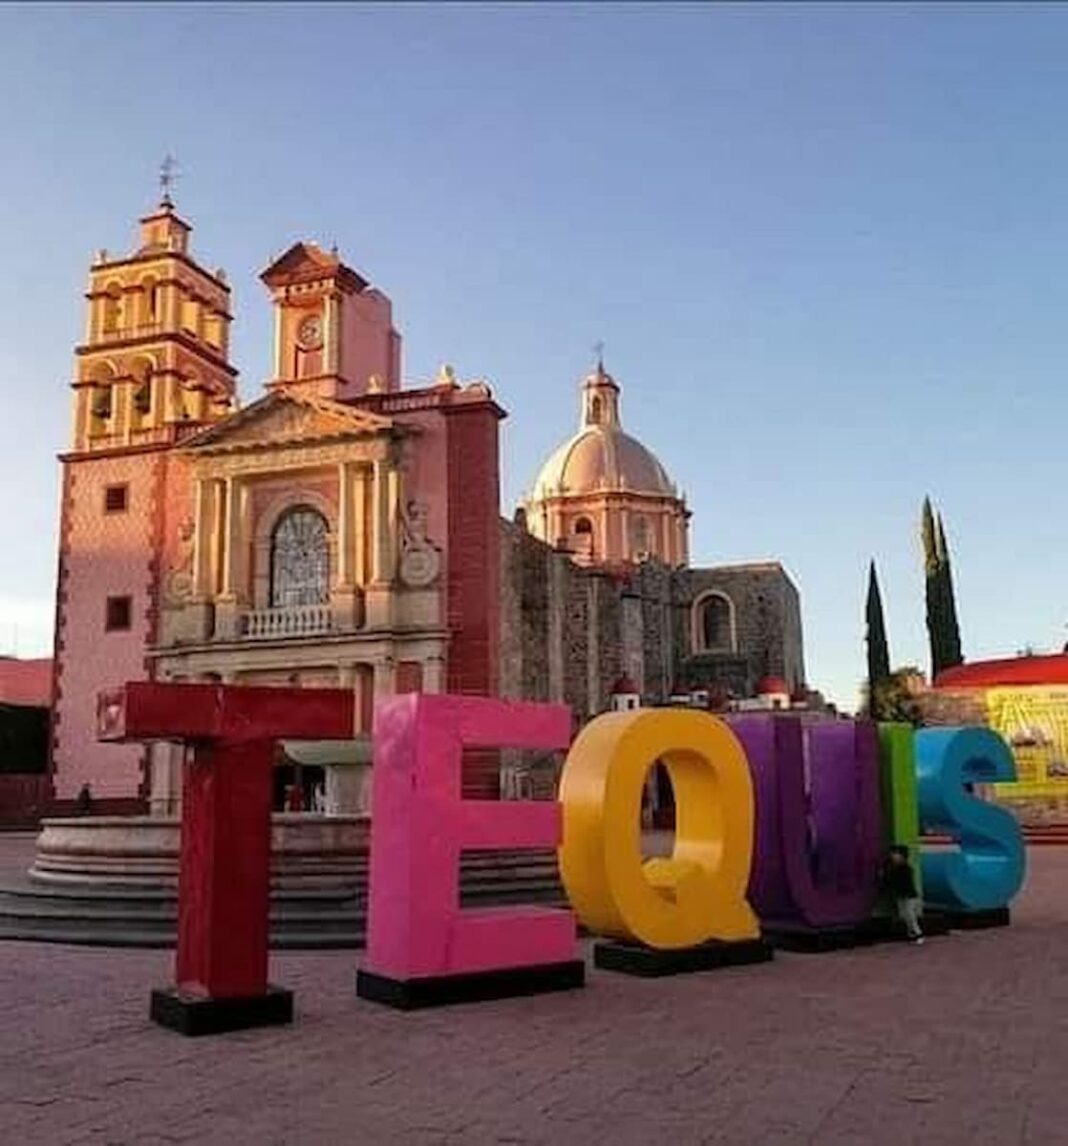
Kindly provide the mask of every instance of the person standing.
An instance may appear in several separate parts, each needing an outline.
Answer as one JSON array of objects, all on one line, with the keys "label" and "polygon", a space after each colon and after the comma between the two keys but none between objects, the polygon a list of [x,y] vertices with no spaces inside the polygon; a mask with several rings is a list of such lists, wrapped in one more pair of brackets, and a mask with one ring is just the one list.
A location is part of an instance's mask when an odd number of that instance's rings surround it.
[{"label": "person standing", "polygon": [[914,871],[911,865],[908,848],[903,845],[895,845],[890,848],[883,874],[883,884],[885,891],[895,899],[898,916],[904,924],[909,941],[918,945],[924,942],[920,921],[922,902],[918,895]]}]

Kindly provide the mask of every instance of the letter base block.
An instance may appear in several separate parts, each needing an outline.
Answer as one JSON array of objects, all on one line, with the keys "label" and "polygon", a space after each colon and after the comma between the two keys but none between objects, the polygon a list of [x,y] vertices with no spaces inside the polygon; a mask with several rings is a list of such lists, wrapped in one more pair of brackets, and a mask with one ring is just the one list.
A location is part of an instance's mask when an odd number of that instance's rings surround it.
[{"label": "letter base block", "polygon": [[564,962],[496,969],[488,971],[406,979],[397,979],[361,969],[357,974],[356,993],[361,998],[403,1010],[411,1010],[453,1004],[485,1001],[581,988],[585,985],[585,964],[583,960],[569,960]]},{"label": "letter base block", "polygon": [[[859,924],[813,928],[798,926],[768,927],[768,939],[777,949],[803,953],[819,953],[907,940],[904,923],[892,916],[875,916]],[[938,913],[922,915],[920,923],[924,938],[947,935],[951,928],[946,918]]]},{"label": "letter base block", "polygon": [[1011,923],[1010,909],[1006,906],[1001,908],[982,910],[936,910],[932,915],[924,918],[936,919],[943,923],[947,930],[976,930],[1007,926]]},{"label": "letter base block", "polygon": [[648,978],[712,970],[731,966],[746,965],[770,961],[775,953],[764,938],[751,940],[735,942],[712,941],[691,947],[676,949],[659,949],[633,942],[606,940],[595,943],[593,950],[595,967]]},{"label": "letter base block", "polygon": [[272,1025],[291,1024],[293,1017],[293,993],[286,989],[269,985],[264,995],[230,998],[215,998],[184,993],[177,986],[153,990],[151,997],[150,1018],[157,1024],[188,1036],[199,1036]]}]

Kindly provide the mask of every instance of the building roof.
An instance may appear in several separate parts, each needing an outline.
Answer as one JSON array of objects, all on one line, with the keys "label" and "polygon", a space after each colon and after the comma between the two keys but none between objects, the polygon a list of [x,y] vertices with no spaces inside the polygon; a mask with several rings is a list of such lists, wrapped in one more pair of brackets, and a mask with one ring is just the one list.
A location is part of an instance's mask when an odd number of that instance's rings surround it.
[{"label": "building roof", "polygon": [[533,499],[540,500],[557,496],[572,496],[600,492],[619,492],[638,493],[671,498],[677,497],[675,487],[655,455],[638,441],[617,428],[606,426],[588,426],[558,448],[544,465],[534,486]]},{"label": "building roof", "polygon": [[1025,656],[985,661],[961,665],[945,670],[937,676],[933,684],[936,689],[953,689],[986,688],[1009,685],[1021,686],[1036,685],[1068,684],[1068,654],[1054,654],[1043,656]]},{"label": "building roof", "polygon": [[13,657],[0,657],[0,702],[35,707],[48,707],[52,703],[53,663],[51,658],[21,660]]},{"label": "building roof", "polygon": [[261,273],[260,278],[267,286],[273,288],[285,285],[333,279],[355,293],[360,293],[370,285],[364,277],[342,262],[335,251],[327,253],[311,242],[296,242]]}]

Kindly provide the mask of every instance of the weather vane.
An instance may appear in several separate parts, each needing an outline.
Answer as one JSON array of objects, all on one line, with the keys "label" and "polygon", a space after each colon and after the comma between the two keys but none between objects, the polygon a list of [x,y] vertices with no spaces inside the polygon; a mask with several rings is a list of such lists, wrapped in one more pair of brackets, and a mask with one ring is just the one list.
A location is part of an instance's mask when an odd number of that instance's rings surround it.
[{"label": "weather vane", "polygon": [[596,355],[598,368],[603,371],[603,358],[605,346],[604,342],[599,340],[594,344],[593,349]]},{"label": "weather vane", "polygon": [[179,175],[175,158],[168,152],[160,166],[159,181],[162,193],[162,202],[167,205],[171,204],[170,192]]}]

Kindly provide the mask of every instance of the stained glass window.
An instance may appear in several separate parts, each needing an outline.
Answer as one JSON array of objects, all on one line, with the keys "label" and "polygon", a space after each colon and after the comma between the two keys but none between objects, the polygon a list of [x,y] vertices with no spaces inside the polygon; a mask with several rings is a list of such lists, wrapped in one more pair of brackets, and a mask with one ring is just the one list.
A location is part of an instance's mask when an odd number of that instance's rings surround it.
[{"label": "stained glass window", "polygon": [[275,526],[271,546],[271,607],[278,608],[322,604],[329,600],[329,547],[328,524],[320,513],[308,507],[297,507],[287,512]]}]

